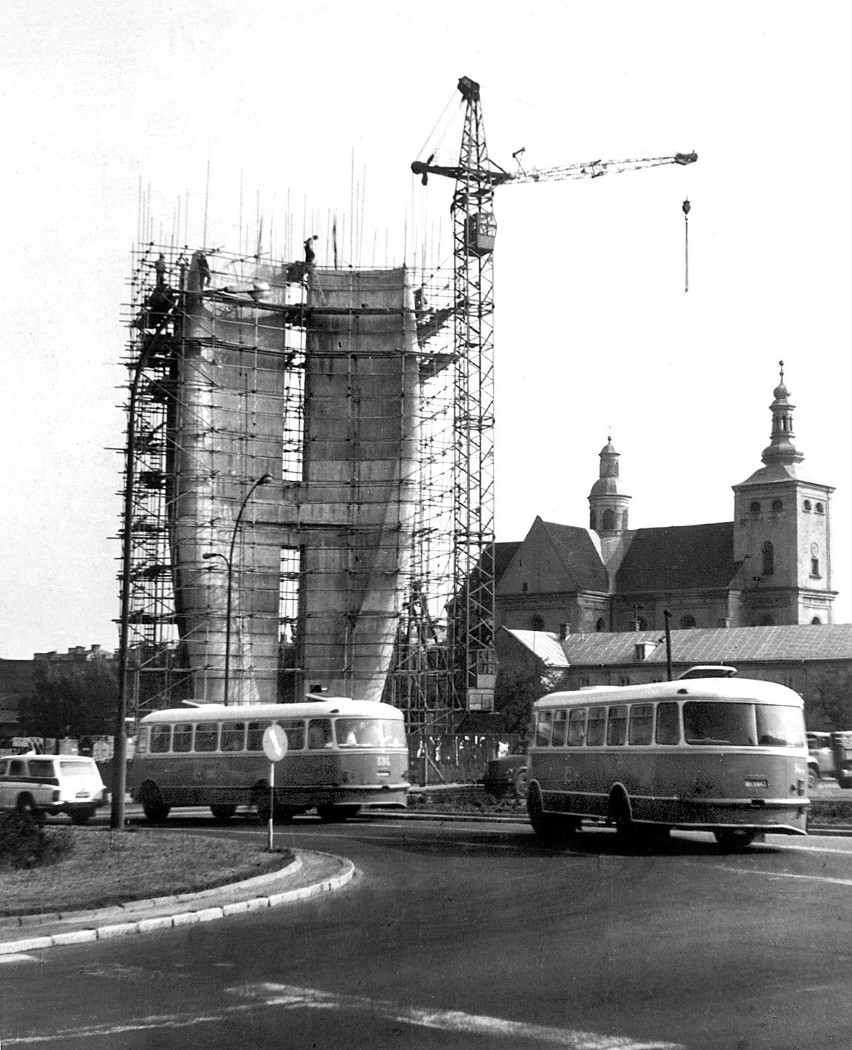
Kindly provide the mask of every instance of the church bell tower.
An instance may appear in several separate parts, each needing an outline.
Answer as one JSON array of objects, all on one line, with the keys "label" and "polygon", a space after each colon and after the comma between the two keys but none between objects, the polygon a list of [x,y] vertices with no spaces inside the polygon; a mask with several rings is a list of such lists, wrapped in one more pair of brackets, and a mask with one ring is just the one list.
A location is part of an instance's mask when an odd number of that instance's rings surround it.
[{"label": "church bell tower", "polygon": [[739,577],[742,606],[741,625],[746,626],[833,623],[833,604],[836,593],[831,586],[831,551],[830,498],[833,488],[799,478],[799,465],[804,458],[794,445],[793,412],[781,362],[779,385],[773,390],[771,440],[762,453],[763,466],[742,483],[732,487],[735,495],[734,532],[734,557],[741,565]]}]

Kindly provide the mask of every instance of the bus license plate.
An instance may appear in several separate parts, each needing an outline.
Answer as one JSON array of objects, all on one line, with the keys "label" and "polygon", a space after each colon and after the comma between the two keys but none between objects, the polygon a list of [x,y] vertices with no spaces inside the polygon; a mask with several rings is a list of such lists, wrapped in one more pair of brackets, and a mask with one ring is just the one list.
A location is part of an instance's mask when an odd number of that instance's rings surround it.
[{"label": "bus license plate", "polygon": [[383,768],[390,769],[390,755],[381,755],[377,757],[377,766],[379,769]]}]

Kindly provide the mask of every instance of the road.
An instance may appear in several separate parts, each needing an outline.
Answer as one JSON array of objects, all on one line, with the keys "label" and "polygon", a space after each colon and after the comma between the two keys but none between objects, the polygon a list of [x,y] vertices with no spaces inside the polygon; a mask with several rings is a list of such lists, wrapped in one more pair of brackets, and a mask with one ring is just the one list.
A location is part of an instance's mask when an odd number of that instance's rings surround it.
[{"label": "road", "polygon": [[[852,1001],[849,972],[852,961],[852,838],[775,839],[737,854],[722,854],[709,837],[680,835],[648,852],[627,850],[609,830],[585,831],[567,847],[547,848],[536,841],[526,824],[412,821],[390,816],[325,826],[308,817],[276,830],[277,843],[348,856],[359,873],[347,889],[315,901],[185,929],[35,953],[0,965],[0,1033],[3,1047],[170,1048],[405,1048],[566,1047],[605,1050],[674,1047],[741,1050],[847,1049],[852,1043]],[[265,828],[237,822],[220,832],[206,816],[168,822],[217,834],[264,838]]]}]

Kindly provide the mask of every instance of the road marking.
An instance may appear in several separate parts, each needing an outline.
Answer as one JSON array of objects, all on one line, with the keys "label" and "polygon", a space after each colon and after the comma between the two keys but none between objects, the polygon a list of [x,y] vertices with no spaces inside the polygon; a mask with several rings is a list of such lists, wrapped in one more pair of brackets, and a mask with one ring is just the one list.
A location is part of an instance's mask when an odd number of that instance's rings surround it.
[{"label": "road marking", "polygon": [[828,884],[852,887],[852,879],[841,879],[824,876],[806,875],[756,869],[736,868],[732,866],[722,865],[722,870],[738,874],[749,874],[766,876],[778,879],[784,878],[818,882]]},{"label": "road marking", "polygon": [[365,1012],[385,1020],[448,1032],[537,1041],[542,1044],[578,1050],[684,1050],[683,1044],[653,1040],[649,1041],[538,1025],[456,1011],[398,1007],[388,1001],[374,1000],[359,996],[339,995],[318,990],[268,982],[227,989],[230,993],[251,999],[251,1003],[229,1006],[204,1014],[181,1013],[154,1015],[120,1022],[70,1028],[41,1035],[6,1037],[3,1048],[50,1043],[66,1044],[71,1040],[91,1039],[156,1029],[177,1029],[218,1022],[262,1008],[310,1009]]},{"label": "road marking", "polygon": [[399,1007],[391,1002],[350,995],[339,995],[318,990],[268,982],[233,988],[228,991],[261,1000],[264,1006],[282,1006],[288,1008],[311,1008],[365,1012],[396,1023],[404,1023],[449,1032],[532,1040],[576,1050],[682,1050],[682,1044],[657,1041],[647,1041],[551,1027],[468,1013],[462,1011]]}]

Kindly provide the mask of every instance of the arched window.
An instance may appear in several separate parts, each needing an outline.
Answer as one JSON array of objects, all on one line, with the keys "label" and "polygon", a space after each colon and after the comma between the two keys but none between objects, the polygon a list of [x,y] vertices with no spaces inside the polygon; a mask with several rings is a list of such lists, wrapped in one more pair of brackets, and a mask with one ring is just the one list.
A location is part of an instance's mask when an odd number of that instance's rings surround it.
[{"label": "arched window", "polygon": [[764,577],[774,575],[774,549],[773,545],[770,541],[766,541],[762,547],[762,574]]},{"label": "arched window", "polygon": [[648,629],[646,617],[638,616],[635,622],[637,631],[645,631]]},{"label": "arched window", "polygon": [[603,531],[615,531],[616,526],[615,519],[615,512],[611,509],[606,509],[603,514]]},{"label": "arched window", "polygon": [[597,527],[596,513],[593,508],[590,512],[590,530],[596,531]]},{"label": "arched window", "polygon": [[820,502],[816,502],[815,509],[816,513],[820,514],[824,514],[824,504]]},{"label": "arched window", "polygon": [[596,621],[595,628],[596,632],[603,632],[605,629],[605,622],[603,618],[598,618]]},{"label": "arched window", "polygon": [[803,503],[803,510],[806,512],[810,512],[812,509],[812,505],[810,500],[806,499]]},{"label": "arched window", "polygon": [[753,513],[759,513],[761,509],[761,505],[759,501],[753,501],[750,505],[750,511]]},{"label": "arched window", "polygon": [[545,626],[544,619],[538,615],[533,615],[530,619],[530,629],[536,631],[543,631]]},{"label": "arched window", "polygon": [[622,516],[622,529],[627,531],[628,527],[628,509],[624,509]]},{"label": "arched window", "polygon": [[768,614],[764,614],[761,618],[760,626],[771,626],[775,625],[773,616]]},{"label": "arched window", "polygon": [[812,626],[813,625],[821,625],[822,621],[820,617],[818,616],[814,616],[811,621]]},{"label": "arched window", "polygon": [[777,512],[783,510],[783,502],[779,499],[774,499],[772,505],[772,510]]},{"label": "arched window", "polygon": [[695,617],[690,614],[685,614],[680,619],[680,629],[690,629],[696,627],[696,622]]}]

